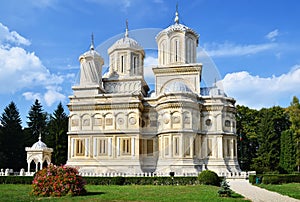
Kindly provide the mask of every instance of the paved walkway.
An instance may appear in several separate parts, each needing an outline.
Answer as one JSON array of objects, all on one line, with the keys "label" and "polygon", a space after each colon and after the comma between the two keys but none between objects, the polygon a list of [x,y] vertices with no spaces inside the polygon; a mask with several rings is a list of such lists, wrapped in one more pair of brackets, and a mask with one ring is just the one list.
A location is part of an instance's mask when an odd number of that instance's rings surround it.
[{"label": "paved walkway", "polygon": [[237,193],[242,194],[245,198],[249,199],[254,202],[299,202],[300,200],[299,200],[273,192],[252,185],[247,181],[249,180],[239,179],[226,179],[229,183],[231,189]]}]

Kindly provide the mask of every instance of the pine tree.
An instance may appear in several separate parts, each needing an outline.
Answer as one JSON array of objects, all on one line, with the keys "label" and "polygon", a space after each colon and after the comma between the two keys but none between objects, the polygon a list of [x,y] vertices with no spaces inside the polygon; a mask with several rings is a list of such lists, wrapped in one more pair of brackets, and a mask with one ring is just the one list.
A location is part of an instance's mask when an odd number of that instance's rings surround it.
[{"label": "pine tree", "polygon": [[25,153],[23,145],[23,132],[21,124],[21,120],[19,112],[14,102],[11,102],[4,110],[0,118],[1,124],[1,144],[2,158],[0,162],[2,168],[11,168],[15,170],[18,170],[25,166],[26,162]]},{"label": "pine tree", "polygon": [[37,141],[40,133],[41,133],[43,138],[47,132],[46,128],[47,126],[47,113],[44,112],[42,106],[38,100],[36,99],[34,104],[32,105],[27,118],[30,120],[27,122],[29,130],[26,130],[26,134],[27,138],[26,143],[29,147],[30,146],[35,142]]},{"label": "pine tree", "polygon": [[281,107],[274,107],[267,109],[263,109],[260,111],[261,119],[260,123],[258,125],[258,137],[259,147],[257,151],[257,156],[254,160],[253,168],[259,172],[270,171],[274,171],[278,170],[279,166],[280,154],[280,137],[282,132],[288,129],[290,124],[288,116]]},{"label": "pine tree", "polygon": [[292,130],[294,134],[294,138],[296,150],[296,164],[298,172],[300,172],[300,106],[299,99],[295,96],[294,96],[290,106],[286,109],[289,113],[291,125],[291,130]]},{"label": "pine tree", "polygon": [[280,167],[282,170],[282,172],[288,173],[292,173],[294,170],[296,166],[295,153],[295,147],[294,134],[292,130],[290,129],[283,132],[282,132],[281,136],[281,140],[280,161]]},{"label": "pine tree", "polygon": [[68,130],[68,117],[64,111],[64,109],[61,103],[59,103],[56,110],[54,112],[50,119],[48,129],[49,129],[49,133],[46,138],[45,142],[47,143],[48,147],[50,147],[54,149],[52,156],[53,158],[52,162],[57,165],[65,164],[67,160],[68,140],[67,132]]},{"label": "pine tree", "polygon": [[242,170],[246,171],[251,169],[252,161],[256,156],[258,146],[257,133],[257,127],[259,120],[258,111],[254,109],[251,109],[245,106],[241,106],[237,105],[236,126],[238,137],[239,135],[238,142],[238,156],[239,164]]}]

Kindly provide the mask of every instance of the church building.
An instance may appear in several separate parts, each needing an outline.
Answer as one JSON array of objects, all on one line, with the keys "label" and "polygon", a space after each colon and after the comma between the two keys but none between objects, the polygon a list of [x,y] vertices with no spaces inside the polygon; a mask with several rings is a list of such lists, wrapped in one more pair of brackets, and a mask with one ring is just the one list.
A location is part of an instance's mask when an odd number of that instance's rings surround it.
[{"label": "church building", "polygon": [[177,10],[174,23],[157,34],[156,39],[158,50],[158,65],[153,70],[155,77],[155,87],[151,92],[144,78],[144,65],[145,51],[136,40],[129,37],[127,25],[125,36],[118,40],[108,49],[109,61],[109,71],[102,76],[103,59],[95,50],[93,40],[90,49],[79,57],[80,65],[80,83],[72,87],[74,94],[70,98],[69,108],[68,155],[67,165],[77,167],[81,173],[93,173],[93,175],[102,175],[106,173],[120,173],[128,176],[143,173],[150,173],[158,175],[169,175],[170,172],[174,172],[176,176],[195,174],[207,169],[215,171],[219,175],[226,175],[240,171],[237,158],[237,141],[235,112],[235,99],[229,97],[216,87],[200,88],[202,65],[196,61],[199,36],[194,30],[179,22]]}]

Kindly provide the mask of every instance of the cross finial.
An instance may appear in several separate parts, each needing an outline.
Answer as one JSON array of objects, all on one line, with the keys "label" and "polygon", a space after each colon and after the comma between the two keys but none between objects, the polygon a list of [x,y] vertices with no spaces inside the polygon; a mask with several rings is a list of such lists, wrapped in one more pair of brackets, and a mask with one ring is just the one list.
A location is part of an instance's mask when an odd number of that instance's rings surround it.
[{"label": "cross finial", "polygon": [[178,1],[176,4],[176,10],[174,22],[177,24],[179,24],[179,20],[178,7]]},{"label": "cross finial", "polygon": [[126,26],[125,37],[128,37],[128,19],[126,19]]},{"label": "cross finial", "polygon": [[90,50],[94,50],[94,36],[92,32],[91,39],[91,43]]}]

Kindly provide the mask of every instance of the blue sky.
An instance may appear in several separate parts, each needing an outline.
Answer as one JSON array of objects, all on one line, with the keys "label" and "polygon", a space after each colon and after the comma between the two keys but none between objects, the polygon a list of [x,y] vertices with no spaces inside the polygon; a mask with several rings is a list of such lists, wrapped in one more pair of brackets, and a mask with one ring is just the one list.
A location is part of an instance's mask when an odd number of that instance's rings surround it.
[{"label": "blue sky", "polygon": [[[156,32],[167,27],[173,23],[176,1],[168,0],[57,0],[1,0],[0,12],[0,113],[12,100],[16,103],[21,115],[25,127],[26,117],[31,106],[36,98],[40,99],[45,111],[52,113],[60,101],[65,105],[69,102],[68,96],[72,94],[71,86],[78,80],[79,68],[78,56],[89,49],[91,33],[94,33],[97,50],[105,57],[105,47],[121,37],[124,32],[126,18],[129,22],[130,35],[143,45],[146,50],[145,70],[147,80],[150,84],[154,82],[150,67],[156,63],[156,59],[154,37]],[[234,97],[238,103],[255,108],[268,107],[279,105],[284,107],[288,106],[294,95],[300,97],[300,30],[299,1],[295,0],[260,1],[256,0],[208,0],[188,1],[178,0],[179,8],[180,22],[194,29],[200,36],[200,44],[198,50],[198,61],[203,63],[203,85],[210,85],[215,78],[220,79],[217,85],[223,86],[228,96]]]}]

